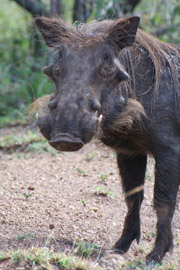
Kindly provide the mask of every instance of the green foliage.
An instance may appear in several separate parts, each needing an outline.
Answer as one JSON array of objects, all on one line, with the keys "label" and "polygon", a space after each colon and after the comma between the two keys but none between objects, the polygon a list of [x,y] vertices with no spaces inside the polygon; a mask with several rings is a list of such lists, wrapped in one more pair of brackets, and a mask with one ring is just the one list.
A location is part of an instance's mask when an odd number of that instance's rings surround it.
[{"label": "green foliage", "polygon": [[97,0],[96,3],[96,9],[94,11],[93,15],[96,19],[101,20],[109,18],[108,19],[115,17],[114,16],[114,14],[116,10],[116,4],[118,4],[123,1],[119,0],[110,0],[112,1],[106,0]]},{"label": "green foliage", "polygon": [[[24,118],[27,104],[29,104],[36,98],[51,92],[52,85],[44,75],[42,71],[42,68],[48,60],[44,57],[42,57],[43,52],[46,49],[41,45],[33,41],[36,36],[35,30],[33,30],[31,16],[21,8],[14,2],[0,0],[0,4],[1,8],[0,13],[1,18],[0,23],[0,57],[1,61],[0,70],[0,100],[4,102],[0,102],[0,124],[9,121],[7,120],[3,121],[1,117],[9,116],[11,119]],[[37,55],[35,55],[35,46],[40,47],[39,51],[36,51]]]},{"label": "green foliage", "polygon": [[99,249],[98,246],[97,246],[92,243],[83,241],[81,242],[80,242],[75,245],[74,254],[80,257],[89,258],[90,258],[90,257],[94,252],[97,253]]},{"label": "green foliage", "polygon": [[179,0],[152,0],[150,1],[142,0],[138,6],[137,7],[135,11],[141,15],[141,23],[144,29],[149,32],[154,34],[164,41],[169,42],[180,45],[179,37],[180,23],[179,25],[180,13],[180,4]]}]

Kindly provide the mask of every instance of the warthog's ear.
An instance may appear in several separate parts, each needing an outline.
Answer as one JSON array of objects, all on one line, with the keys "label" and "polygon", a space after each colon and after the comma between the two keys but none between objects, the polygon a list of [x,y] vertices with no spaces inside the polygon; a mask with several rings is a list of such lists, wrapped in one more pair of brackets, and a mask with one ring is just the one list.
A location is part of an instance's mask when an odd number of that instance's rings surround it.
[{"label": "warthog's ear", "polygon": [[37,17],[35,20],[35,24],[36,24],[46,43],[47,46],[49,47],[53,47],[59,44],[60,43],[63,36],[67,36],[67,30],[63,21],[59,18],[53,18],[41,17]]},{"label": "warthog's ear", "polygon": [[123,47],[131,46],[135,40],[135,38],[140,19],[138,16],[134,16],[128,18],[116,20],[111,27],[109,31],[109,34],[107,38],[109,42],[113,42],[114,43],[121,49],[125,48]]}]

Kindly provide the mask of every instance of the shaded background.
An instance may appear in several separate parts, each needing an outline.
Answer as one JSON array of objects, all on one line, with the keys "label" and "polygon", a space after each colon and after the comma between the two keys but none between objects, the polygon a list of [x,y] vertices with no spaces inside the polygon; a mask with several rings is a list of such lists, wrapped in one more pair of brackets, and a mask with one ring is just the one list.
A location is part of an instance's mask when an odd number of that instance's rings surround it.
[{"label": "shaded background", "polygon": [[180,0],[113,0],[111,1],[105,0],[16,0],[0,0],[0,127],[11,125],[22,124],[26,123],[26,108],[33,100],[45,94],[51,93],[53,89],[53,84],[43,75],[42,68],[48,61],[48,55],[47,50],[40,38],[33,25],[33,17],[40,15],[50,16],[57,14],[61,16],[66,21],[70,23],[79,22],[87,22],[94,19],[102,20],[103,19],[113,19],[134,14],[141,16],[141,27],[145,30],[156,35],[163,40],[180,45],[180,40],[179,36],[180,28]]}]

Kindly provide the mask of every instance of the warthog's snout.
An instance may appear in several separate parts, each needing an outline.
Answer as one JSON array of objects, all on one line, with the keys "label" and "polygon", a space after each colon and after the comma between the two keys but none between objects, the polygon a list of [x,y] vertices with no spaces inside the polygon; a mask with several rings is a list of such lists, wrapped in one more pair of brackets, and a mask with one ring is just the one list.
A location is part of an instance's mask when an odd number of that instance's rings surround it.
[{"label": "warthog's snout", "polygon": [[75,137],[71,134],[67,133],[59,133],[48,142],[55,148],[60,151],[76,151],[80,149],[84,145],[83,141],[79,138]]}]

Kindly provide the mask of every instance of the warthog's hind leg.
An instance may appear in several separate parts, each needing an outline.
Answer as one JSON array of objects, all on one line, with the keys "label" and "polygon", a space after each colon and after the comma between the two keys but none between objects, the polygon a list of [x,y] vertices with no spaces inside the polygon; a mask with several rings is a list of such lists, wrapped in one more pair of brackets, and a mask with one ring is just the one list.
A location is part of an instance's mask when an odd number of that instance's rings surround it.
[{"label": "warthog's hind leg", "polygon": [[150,254],[146,258],[147,264],[157,263],[161,262],[166,252],[170,251],[173,246],[173,237],[171,228],[171,224],[175,208],[176,198],[177,193],[179,185],[180,165],[180,153],[177,151],[179,146],[178,144],[173,147],[173,146],[167,143],[165,147],[159,151],[155,157],[156,163],[155,183],[154,194],[154,205],[157,215],[157,235],[154,248]]}]

